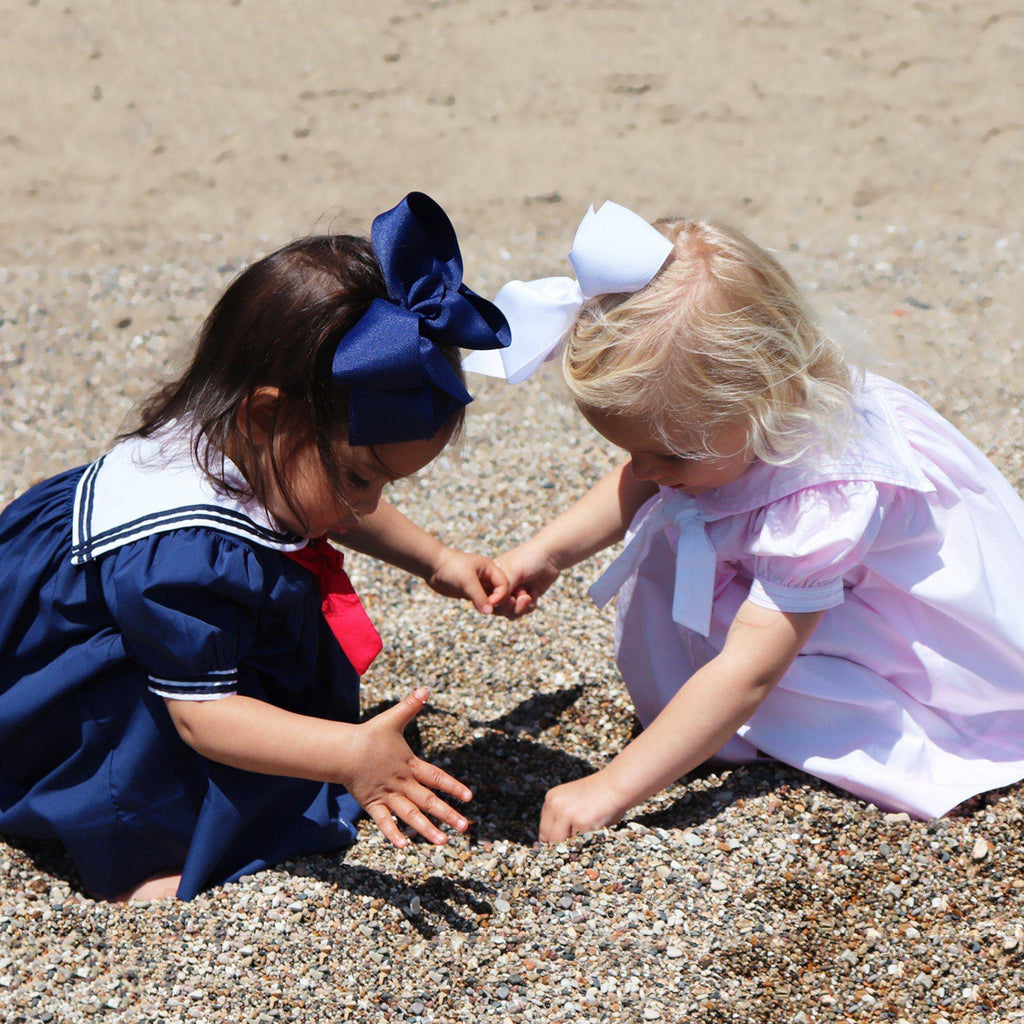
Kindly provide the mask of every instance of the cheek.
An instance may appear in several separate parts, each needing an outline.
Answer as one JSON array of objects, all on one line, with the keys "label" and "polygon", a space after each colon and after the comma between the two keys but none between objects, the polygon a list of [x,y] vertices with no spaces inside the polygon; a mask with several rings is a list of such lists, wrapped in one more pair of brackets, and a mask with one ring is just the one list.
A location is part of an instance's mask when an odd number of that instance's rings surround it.
[{"label": "cheek", "polygon": [[723,462],[715,468],[715,478],[722,484],[733,482],[741,477],[750,466],[750,462],[742,458],[735,458]]},{"label": "cheek", "polygon": [[703,463],[693,463],[682,468],[678,475],[680,483],[688,487],[703,487],[710,486],[721,479],[721,474],[715,471],[710,465]]},{"label": "cheek", "polygon": [[[663,465],[662,461],[651,455],[639,453],[631,455],[631,468],[635,477],[640,480],[653,480],[665,475],[667,467]],[[672,472],[669,466],[667,471]]]},{"label": "cheek", "polygon": [[711,462],[697,462],[687,465],[681,472],[682,482],[685,486],[694,487],[711,487],[722,486],[738,479],[749,468],[749,463],[743,460],[722,460]]}]

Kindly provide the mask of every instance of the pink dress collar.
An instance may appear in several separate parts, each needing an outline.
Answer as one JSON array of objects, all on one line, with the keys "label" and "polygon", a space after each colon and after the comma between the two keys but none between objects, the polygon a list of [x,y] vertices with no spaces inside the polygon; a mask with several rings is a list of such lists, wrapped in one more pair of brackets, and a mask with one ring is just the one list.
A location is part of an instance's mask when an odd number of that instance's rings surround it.
[{"label": "pink dress collar", "polygon": [[668,530],[677,535],[675,576],[672,615],[675,622],[706,636],[710,628],[717,556],[704,524],[729,516],[751,512],[812,486],[843,481],[867,481],[929,492],[935,489],[919,467],[884,390],[897,386],[870,373],[855,397],[856,432],[846,450],[836,457],[821,451],[793,465],[778,466],[757,462],[732,484],[695,496],[664,487],[637,513],[622,552],[588,591],[599,607],[607,603],[642,565],[656,536]]},{"label": "pink dress collar", "polygon": [[692,497],[674,491],[669,493],[686,502],[695,502],[709,520],[760,508],[811,486],[841,481],[867,481],[929,492],[935,489],[921,471],[884,390],[896,385],[869,373],[855,397],[855,431],[847,448],[835,457],[822,450],[811,454],[796,464],[781,466],[757,462],[733,483]]}]

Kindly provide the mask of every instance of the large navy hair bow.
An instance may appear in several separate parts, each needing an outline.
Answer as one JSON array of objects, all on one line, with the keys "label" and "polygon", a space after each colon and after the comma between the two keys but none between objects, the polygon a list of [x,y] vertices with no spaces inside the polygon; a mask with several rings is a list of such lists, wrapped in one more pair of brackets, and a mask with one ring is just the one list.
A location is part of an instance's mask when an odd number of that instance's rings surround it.
[{"label": "large navy hair bow", "polygon": [[339,341],[332,362],[333,379],[349,389],[349,443],[355,445],[381,444],[430,438],[457,412],[473,399],[436,343],[472,349],[496,349],[509,345],[510,331],[504,316],[495,306],[462,284],[462,260],[453,226],[443,210],[425,194],[413,192],[392,209],[374,218],[371,231],[372,248],[384,274],[389,300],[375,299],[360,319]]}]

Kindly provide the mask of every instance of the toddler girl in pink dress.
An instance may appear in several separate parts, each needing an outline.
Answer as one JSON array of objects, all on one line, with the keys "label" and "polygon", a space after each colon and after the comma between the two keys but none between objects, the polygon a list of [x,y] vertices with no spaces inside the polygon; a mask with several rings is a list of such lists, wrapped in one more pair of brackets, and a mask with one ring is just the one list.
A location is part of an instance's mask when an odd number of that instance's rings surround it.
[{"label": "toddler girl in pink dress", "polygon": [[[581,224],[571,258],[578,277],[507,285],[497,300],[512,325],[512,349],[492,360],[511,381],[524,377],[564,337],[563,375],[584,417],[630,458],[536,536],[499,559],[514,588],[503,610],[512,617],[528,612],[561,571],[624,537],[626,547],[591,590],[599,604],[618,594],[615,655],[645,730],[603,769],[547,793],[540,836],[549,842],[609,824],[713,755],[738,763],[762,753],[806,771],[878,805],[923,817],[940,816],[972,795],[1024,779],[1024,501],[971,443],[915,394],[881,377],[855,374],[808,308],[789,276],[772,256],[735,230],[704,221],[669,220],[652,227],[621,207],[608,204]],[[469,369],[499,372],[477,360]]]}]

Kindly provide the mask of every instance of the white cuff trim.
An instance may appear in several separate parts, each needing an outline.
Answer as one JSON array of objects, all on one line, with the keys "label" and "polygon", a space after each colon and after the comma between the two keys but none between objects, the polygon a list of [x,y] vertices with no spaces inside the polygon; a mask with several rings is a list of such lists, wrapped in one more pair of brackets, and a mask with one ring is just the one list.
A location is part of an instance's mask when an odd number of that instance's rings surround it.
[{"label": "white cuff trim", "polygon": [[232,695],[236,692],[238,679],[238,669],[212,670],[199,678],[188,680],[175,680],[149,675],[149,690],[160,697],[167,699],[196,700],[212,700]]},{"label": "white cuff trim", "polygon": [[153,687],[149,687],[150,692],[158,696],[168,700],[185,701],[214,701],[223,699],[234,695],[236,691],[224,692],[220,692],[212,694],[194,694],[190,695],[179,692],[163,692]]},{"label": "white cuff trim", "polygon": [[842,604],[844,600],[844,591],[842,578],[838,578],[820,585],[808,586],[791,586],[755,579],[751,587],[748,598],[754,604],[781,612],[803,612],[822,611]]}]

